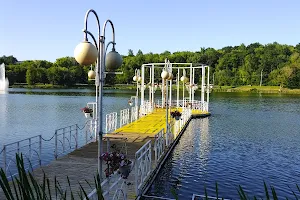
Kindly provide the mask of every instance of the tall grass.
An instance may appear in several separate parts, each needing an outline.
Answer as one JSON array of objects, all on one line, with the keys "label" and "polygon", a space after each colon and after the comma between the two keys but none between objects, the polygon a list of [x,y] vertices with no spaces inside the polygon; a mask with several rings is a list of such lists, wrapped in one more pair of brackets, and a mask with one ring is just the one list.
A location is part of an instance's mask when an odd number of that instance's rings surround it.
[{"label": "tall grass", "polygon": [[[10,182],[8,177],[2,168],[0,170],[0,185],[5,196],[7,200],[51,200],[58,199],[62,200],[71,199],[71,200],[78,199],[84,199],[89,200],[88,195],[80,183],[79,184],[80,186],[76,192],[72,191],[70,181],[67,176],[68,183],[68,187],[65,189],[62,188],[58,180],[54,177],[54,192],[51,188],[51,182],[49,178],[47,178],[44,172],[42,181],[38,181],[31,172],[25,170],[23,156],[16,154],[16,162],[18,173],[18,177],[14,177]],[[103,200],[101,185],[99,174],[94,177],[94,188],[89,184],[92,189],[97,188],[98,200]]]},{"label": "tall grass", "polygon": [[[80,186],[76,192],[72,191],[71,184],[69,179],[67,176],[68,185],[66,189],[62,188],[58,180],[54,176],[54,192],[51,186],[52,183],[45,173],[43,175],[43,179],[40,181],[37,180],[31,172],[25,170],[23,156],[16,154],[16,163],[19,176],[13,178],[10,182],[7,175],[1,167],[0,172],[0,185],[5,196],[7,200],[52,200],[56,199],[65,200],[69,199],[73,200],[78,199],[84,200],[83,199],[89,200],[87,193],[80,183],[79,184]],[[264,195],[263,199],[270,200],[279,200],[275,188],[272,186],[268,187],[264,181]],[[96,188],[98,200],[104,200],[102,193],[101,184],[99,174],[94,177],[94,186],[93,186],[87,182],[91,189]],[[240,185],[236,190],[241,200],[260,199],[263,197],[259,197],[259,198],[252,194],[248,195]],[[206,187],[204,187],[204,192],[203,199],[207,200],[214,199],[225,199],[221,197],[220,198],[218,185],[216,182],[215,190],[215,194],[208,194]],[[291,189],[294,199],[300,199],[300,187],[296,184],[297,191],[295,192]],[[172,189],[171,192],[175,199],[179,199],[175,189]],[[212,195],[215,198],[211,198]]]}]

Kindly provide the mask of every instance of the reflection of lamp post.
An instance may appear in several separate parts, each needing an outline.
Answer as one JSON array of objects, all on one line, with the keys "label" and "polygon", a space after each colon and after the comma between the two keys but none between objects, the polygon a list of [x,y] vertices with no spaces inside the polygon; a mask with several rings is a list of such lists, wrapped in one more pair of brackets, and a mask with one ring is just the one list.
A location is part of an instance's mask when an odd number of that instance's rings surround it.
[{"label": "reflection of lamp post", "polygon": [[[101,36],[100,33],[100,24],[99,19],[97,13],[91,9],[87,11],[85,16],[84,37],[84,41],[77,45],[74,51],[74,56],[77,62],[82,65],[88,65],[93,63],[97,60],[95,81],[96,91],[96,131],[98,134],[98,172],[101,178],[102,176],[102,159],[100,159],[101,153],[102,133],[103,135],[102,129],[103,109],[103,97],[104,73],[106,68],[108,71],[112,71],[117,68],[121,66],[122,62],[122,57],[115,50],[115,32],[113,23],[109,20],[106,20],[103,27]],[[95,15],[97,21],[98,31],[98,42],[91,32],[87,31],[87,25],[88,17],[91,12]],[[107,48],[111,44],[113,45],[112,49],[113,50],[106,55],[105,42],[105,30],[107,23],[111,24],[113,37],[112,41],[107,44]],[[94,42],[95,46],[89,42],[87,35],[91,36]]]}]

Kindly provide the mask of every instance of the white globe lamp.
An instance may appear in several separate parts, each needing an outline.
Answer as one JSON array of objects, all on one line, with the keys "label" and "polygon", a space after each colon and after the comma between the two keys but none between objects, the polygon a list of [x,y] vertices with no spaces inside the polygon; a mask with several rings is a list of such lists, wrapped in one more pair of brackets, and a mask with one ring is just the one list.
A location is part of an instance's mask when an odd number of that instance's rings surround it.
[{"label": "white globe lamp", "polygon": [[84,41],[80,43],[75,47],[74,54],[74,56],[77,62],[82,65],[89,65],[96,62],[98,56],[98,52],[95,46],[89,42],[88,41]]}]

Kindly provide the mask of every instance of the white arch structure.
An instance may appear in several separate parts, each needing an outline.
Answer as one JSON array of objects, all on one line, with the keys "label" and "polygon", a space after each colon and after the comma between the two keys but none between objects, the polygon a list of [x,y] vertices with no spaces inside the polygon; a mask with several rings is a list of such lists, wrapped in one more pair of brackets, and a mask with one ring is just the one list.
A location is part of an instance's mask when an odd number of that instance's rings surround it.
[{"label": "white arch structure", "polygon": [[[181,107],[185,107],[188,105],[192,107],[192,109],[196,109],[208,112],[209,95],[210,91],[209,76],[210,67],[206,65],[202,64],[184,63],[171,63],[167,61],[164,63],[155,63],[143,64],[141,67],[140,94],[141,94],[141,114],[145,114],[149,113],[149,107],[153,109],[157,105],[164,108],[167,101],[169,105],[179,108]],[[161,72],[164,70],[177,75],[171,80],[163,80],[161,77]],[[198,89],[198,85],[201,86],[201,100],[195,100],[194,92]],[[162,92],[161,100],[155,101],[155,92],[158,87],[160,87]],[[176,84],[176,100],[172,100],[172,92],[171,88],[174,83]],[[186,73],[189,77],[185,83],[179,80],[182,75],[186,77]],[[201,83],[196,83],[195,78],[199,78],[201,75]],[[146,99],[145,92],[146,90],[150,90],[149,91],[148,99]],[[183,91],[180,95],[180,87],[183,87]],[[188,90],[188,96],[185,96],[185,90]],[[196,74],[199,69],[199,76],[196,77]],[[155,103],[160,101],[161,103]],[[167,97],[168,101],[165,100]]]}]

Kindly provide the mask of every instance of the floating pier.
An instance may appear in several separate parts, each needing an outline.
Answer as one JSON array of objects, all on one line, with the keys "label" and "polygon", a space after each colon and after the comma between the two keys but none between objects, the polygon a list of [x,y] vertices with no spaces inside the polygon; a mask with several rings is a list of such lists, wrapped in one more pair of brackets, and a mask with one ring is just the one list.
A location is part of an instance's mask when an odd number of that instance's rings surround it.
[{"label": "floating pier", "polygon": [[[0,151],[4,161],[3,170],[9,173],[11,165],[14,161],[14,157],[8,156],[8,152],[12,153],[17,153],[26,152],[25,156],[32,162],[35,154],[35,163],[41,167],[33,169],[34,176],[42,180],[44,173],[54,181],[55,175],[63,188],[67,188],[68,184],[67,175],[70,179],[71,187],[75,192],[79,190],[79,182],[89,194],[89,199],[97,199],[97,195],[95,189],[90,187],[86,182],[91,183],[92,187],[99,163],[98,157],[100,148],[101,153],[112,151],[112,146],[116,147],[132,161],[131,172],[126,180],[121,175],[116,172],[108,177],[105,177],[104,170],[101,170],[102,180],[102,185],[103,195],[105,199],[134,199],[142,195],[146,185],[163,161],[183,133],[190,120],[194,117],[206,117],[210,115],[208,110],[209,94],[209,67],[202,65],[198,65],[194,66],[190,63],[171,63],[167,61],[164,63],[158,63],[142,65],[141,72],[137,69],[134,79],[137,85],[137,93],[128,102],[131,107],[122,110],[118,113],[116,112],[110,113],[105,116],[105,133],[102,137],[98,147],[98,114],[94,116],[87,115],[86,125],[84,129],[78,128],[78,126],[72,126],[56,130],[54,136],[48,140],[43,139],[41,135],[6,145]],[[42,165],[42,150],[45,142],[51,142],[54,146],[54,156],[55,160],[46,165]],[[195,82],[196,72],[197,68],[201,70],[201,100],[195,100],[194,92],[199,88]],[[177,85],[177,91],[176,100],[172,100],[172,87],[173,79],[172,70],[177,69],[177,74],[175,82]],[[161,71],[162,84],[157,84],[154,75],[157,69]],[[98,113],[99,110],[96,102],[89,102],[86,106]],[[154,93],[159,87],[163,98],[156,101]],[[146,77],[146,69],[149,69],[149,83],[145,85]],[[179,94],[180,81],[182,82],[183,92],[181,98]],[[148,99],[146,99],[145,93],[145,89],[149,89]],[[141,97],[141,105],[138,105],[138,100],[139,92]],[[102,162],[102,169],[106,169],[106,163]],[[189,82],[186,76],[188,70],[190,77]],[[0,199],[4,198],[2,190],[0,193]],[[188,94],[185,98],[185,90],[187,90]],[[175,116],[174,111],[181,114]],[[205,73],[206,69],[208,73],[206,78]],[[179,79],[181,71],[182,77]],[[33,145],[37,145],[35,150]],[[205,100],[205,91],[207,95]],[[26,145],[22,145],[25,141]],[[37,138],[36,142],[33,140]]]}]

